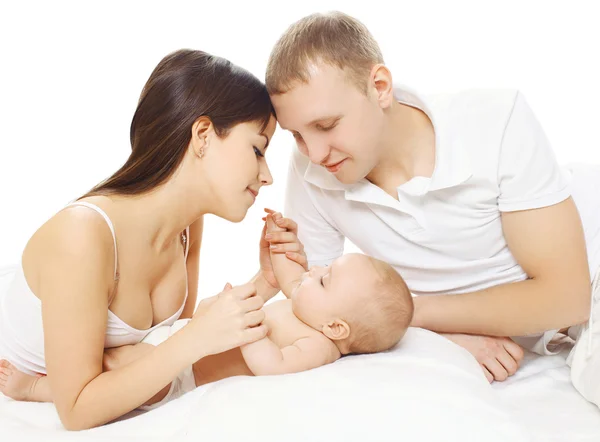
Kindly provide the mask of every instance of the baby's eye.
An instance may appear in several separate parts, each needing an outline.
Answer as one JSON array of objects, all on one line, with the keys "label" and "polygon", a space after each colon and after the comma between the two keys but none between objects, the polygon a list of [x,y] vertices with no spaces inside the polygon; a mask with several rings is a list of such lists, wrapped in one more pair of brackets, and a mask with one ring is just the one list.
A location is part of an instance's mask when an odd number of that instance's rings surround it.
[{"label": "baby's eye", "polygon": [[254,151],[257,156],[260,157],[264,157],[264,154],[255,146],[253,146]]},{"label": "baby's eye", "polygon": [[320,279],[320,283],[324,288],[324,284],[323,280],[324,282],[324,277],[321,277]]}]

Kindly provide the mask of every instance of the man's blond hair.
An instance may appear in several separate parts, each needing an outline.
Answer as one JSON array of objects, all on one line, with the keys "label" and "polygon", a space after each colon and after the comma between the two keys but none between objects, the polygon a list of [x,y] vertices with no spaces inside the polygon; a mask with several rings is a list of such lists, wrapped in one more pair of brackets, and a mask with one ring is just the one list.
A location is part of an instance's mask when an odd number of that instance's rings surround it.
[{"label": "man's blond hair", "polygon": [[287,92],[297,84],[308,83],[310,76],[310,66],[324,63],[343,70],[347,79],[362,92],[366,93],[368,75],[373,66],[384,62],[379,46],[365,25],[358,20],[341,12],[334,11],[327,13],[316,13],[303,18],[291,25],[276,43],[269,58],[266,75],[266,85],[270,94],[281,94]]}]

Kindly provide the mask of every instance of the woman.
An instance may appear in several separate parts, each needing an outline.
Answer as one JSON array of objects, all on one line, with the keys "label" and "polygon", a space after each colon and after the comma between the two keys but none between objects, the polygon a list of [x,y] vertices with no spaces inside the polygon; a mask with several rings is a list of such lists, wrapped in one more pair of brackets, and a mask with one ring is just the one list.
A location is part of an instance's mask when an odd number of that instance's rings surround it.
[{"label": "woman", "polygon": [[[22,257],[22,264],[0,307],[0,353],[4,358],[0,384],[7,385],[8,373],[47,374],[56,408],[63,425],[70,430],[86,429],[104,424],[138,407],[160,392],[186,367],[206,356],[217,354],[264,337],[262,302],[276,294],[268,249],[261,256],[261,270],[251,283],[222,292],[210,302],[203,302],[189,325],[165,342],[127,366],[103,374],[103,349],[138,343],[154,328],[174,323],[178,318],[192,317],[196,301],[199,257],[204,214],[210,213],[236,223],[242,220],[263,186],[273,183],[264,155],[277,124],[265,86],[251,74],[225,60],[199,51],[181,50],[165,57],[152,73],[143,90],[130,129],[132,152],[126,163],[115,174],[48,220],[28,241]],[[303,253],[288,255],[305,265]]]}]

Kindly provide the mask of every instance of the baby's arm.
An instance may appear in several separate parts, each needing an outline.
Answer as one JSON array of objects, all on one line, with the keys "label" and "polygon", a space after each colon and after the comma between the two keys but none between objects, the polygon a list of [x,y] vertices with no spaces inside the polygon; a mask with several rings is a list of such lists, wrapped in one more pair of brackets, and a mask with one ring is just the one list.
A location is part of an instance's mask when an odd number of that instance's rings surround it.
[{"label": "baby's arm", "polygon": [[276,219],[282,219],[281,213],[268,214],[266,218],[267,228],[267,237],[271,244],[271,250],[270,254],[275,276],[282,291],[288,299],[305,270],[301,265],[287,258],[286,254],[277,251],[277,247],[282,246],[287,242],[291,242],[289,236],[294,234],[286,229],[277,226]]},{"label": "baby's arm", "polygon": [[333,355],[331,348],[331,343],[325,338],[315,337],[304,337],[297,340],[291,345],[280,348],[268,337],[262,339],[253,343],[241,347],[242,354],[246,363],[255,376],[293,373],[307,370],[321,366],[332,362],[336,359]]}]

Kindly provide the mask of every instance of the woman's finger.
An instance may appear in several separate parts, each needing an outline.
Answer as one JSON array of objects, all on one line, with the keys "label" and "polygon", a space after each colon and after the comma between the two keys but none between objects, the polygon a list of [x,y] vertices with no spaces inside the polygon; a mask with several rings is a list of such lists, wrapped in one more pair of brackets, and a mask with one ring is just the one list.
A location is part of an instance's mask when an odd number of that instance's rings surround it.
[{"label": "woman's finger", "polygon": [[253,327],[257,326],[263,322],[265,318],[265,314],[263,310],[256,310],[245,314],[244,320],[246,328],[247,327]]},{"label": "woman's finger", "polygon": [[267,326],[264,323],[258,326],[245,329],[243,333],[243,341],[241,345],[249,344],[257,341],[267,336],[268,330]]},{"label": "woman's finger", "polygon": [[264,301],[262,297],[258,296],[253,296],[241,302],[241,306],[244,312],[247,313],[249,312],[258,310],[262,308],[264,304]]}]

